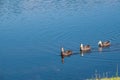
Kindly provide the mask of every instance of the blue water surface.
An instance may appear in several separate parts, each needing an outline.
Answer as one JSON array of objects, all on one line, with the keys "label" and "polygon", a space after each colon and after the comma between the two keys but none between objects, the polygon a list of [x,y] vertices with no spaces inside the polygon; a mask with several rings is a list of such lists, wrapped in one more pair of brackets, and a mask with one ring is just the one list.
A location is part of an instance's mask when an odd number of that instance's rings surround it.
[{"label": "blue water surface", "polygon": [[[115,76],[116,72],[116,65],[118,65],[118,69],[120,69],[120,11],[120,0],[0,0],[0,80],[84,80],[90,78],[95,77],[95,73],[96,74],[101,77],[107,76],[105,77]],[[98,44],[97,44],[99,40],[105,41],[110,40],[112,45],[108,48],[104,48],[100,53],[98,50]],[[80,54],[79,48],[81,43],[91,45],[92,49],[90,53]],[[60,55],[61,51],[61,47],[64,47],[66,51],[69,49],[73,51],[73,55],[69,57],[65,57],[63,62]]]}]

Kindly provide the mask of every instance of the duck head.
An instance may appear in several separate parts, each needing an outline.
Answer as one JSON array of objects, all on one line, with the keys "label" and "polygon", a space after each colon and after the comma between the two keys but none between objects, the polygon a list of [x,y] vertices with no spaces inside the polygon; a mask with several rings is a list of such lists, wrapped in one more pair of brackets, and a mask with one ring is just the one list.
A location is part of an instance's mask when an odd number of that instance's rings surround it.
[{"label": "duck head", "polygon": [[81,44],[80,47],[83,48],[83,44]]},{"label": "duck head", "polygon": [[98,45],[101,45],[102,43],[102,41],[100,41],[99,40]]}]

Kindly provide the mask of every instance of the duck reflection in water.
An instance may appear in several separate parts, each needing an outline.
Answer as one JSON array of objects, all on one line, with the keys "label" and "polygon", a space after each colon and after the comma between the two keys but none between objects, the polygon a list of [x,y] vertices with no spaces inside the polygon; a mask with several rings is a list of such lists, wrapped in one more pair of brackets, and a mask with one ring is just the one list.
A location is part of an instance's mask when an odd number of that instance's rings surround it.
[{"label": "duck reflection in water", "polygon": [[68,57],[68,56],[72,55],[72,51],[70,50],[66,50],[66,52],[62,46],[61,51],[61,53],[62,63],[64,63],[64,57]]},{"label": "duck reflection in water", "polygon": [[83,56],[87,54],[91,53],[91,51],[80,51],[80,56]]},{"label": "duck reflection in water", "polygon": [[64,56],[61,56],[61,59],[63,60],[61,60],[64,65]]},{"label": "duck reflection in water", "polygon": [[100,46],[98,49],[99,52],[102,52],[103,50],[102,46],[101,48]]}]

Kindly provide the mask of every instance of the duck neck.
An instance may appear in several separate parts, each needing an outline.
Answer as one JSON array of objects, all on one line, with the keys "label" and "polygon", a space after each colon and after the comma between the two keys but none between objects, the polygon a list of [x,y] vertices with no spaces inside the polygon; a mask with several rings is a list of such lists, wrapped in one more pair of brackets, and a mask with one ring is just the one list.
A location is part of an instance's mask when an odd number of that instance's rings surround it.
[{"label": "duck neck", "polygon": [[62,46],[61,50],[62,54],[64,52],[64,48]]},{"label": "duck neck", "polygon": [[81,44],[80,47],[81,51],[83,48],[83,44]]},{"label": "duck neck", "polygon": [[102,45],[102,41],[99,41],[98,44],[100,47]]}]

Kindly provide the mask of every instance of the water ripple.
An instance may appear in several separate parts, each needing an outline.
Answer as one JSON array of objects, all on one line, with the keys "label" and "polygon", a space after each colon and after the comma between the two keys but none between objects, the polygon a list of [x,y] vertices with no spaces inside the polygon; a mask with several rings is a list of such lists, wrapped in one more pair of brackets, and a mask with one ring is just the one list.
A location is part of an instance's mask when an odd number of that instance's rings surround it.
[{"label": "water ripple", "polygon": [[118,0],[101,0],[103,1],[99,0],[90,0],[92,1],[86,0],[69,0],[71,1],[63,0],[13,0],[15,1],[7,0],[0,0],[0,18],[7,18],[12,16],[16,16],[14,15],[18,16],[18,15],[26,12],[30,13],[30,11],[33,12],[39,11],[37,12],[42,13],[46,13],[48,11],[56,11],[56,13],[59,9],[59,11],[62,10],[65,12],[67,10],[71,11],[71,10],[76,12],[77,11],[81,10],[79,11],[81,12],[86,8],[93,8],[90,6],[96,6],[93,4],[112,4],[110,5],[120,3],[120,1]]}]

